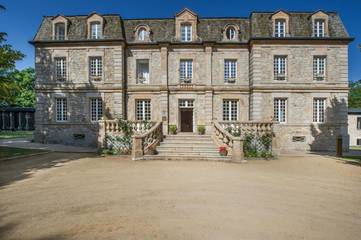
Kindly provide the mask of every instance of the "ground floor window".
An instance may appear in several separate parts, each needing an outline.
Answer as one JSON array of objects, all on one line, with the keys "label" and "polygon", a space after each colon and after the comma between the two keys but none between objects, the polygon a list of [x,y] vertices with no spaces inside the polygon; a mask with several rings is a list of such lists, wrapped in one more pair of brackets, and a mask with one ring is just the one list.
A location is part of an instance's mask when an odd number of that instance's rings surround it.
[{"label": "ground floor window", "polygon": [[313,101],[313,122],[318,123],[324,123],[325,121],[325,105],[326,99],[322,98],[314,98]]},{"label": "ground floor window", "polygon": [[361,117],[357,117],[357,129],[359,129],[360,131],[361,127]]},{"label": "ground floor window", "polygon": [[238,121],[238,100],[223,100],[223,121]]},{"label": "ground floor window", "polygon": [[360,146],[361,146],[361,139],[357,139],[357,145]]},{"label": "ground floor window", "polygon": [[61,122],[66,121],[68,120],[67,111],[68,113],[67,104],[67,99],[65,98],[56,98],[56,121]]},{"label": "ground floor window", "polygon": [[143,121],[150,121],[151,119],[151,101],[149,100],[136,100],[136,120]]},{"label": "ground floor window", "polygon": [[274,101],[274,119],[279,122],[281,123],[285,123],[286,121],[286,105],[287,99],[283,98],[275,98]]},{"label": "ground floor window", "polygon": [[91,98],[90,101],[90,107],[91,117],[91,121],[97,121],[101,120],[103,112],[102,99],[100,98]]}]

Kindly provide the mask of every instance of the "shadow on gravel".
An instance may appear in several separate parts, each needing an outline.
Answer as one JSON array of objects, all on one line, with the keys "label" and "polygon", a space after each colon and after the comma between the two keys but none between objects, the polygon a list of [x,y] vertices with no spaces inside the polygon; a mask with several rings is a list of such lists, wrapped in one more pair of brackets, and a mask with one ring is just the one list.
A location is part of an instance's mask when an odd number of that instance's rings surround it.
[{"label": "shadow on gravel", "polygon": [[0,189],[5,186],[14,183],[14,182],[26,179],[32,176],[33,173],[39,170],[43,169],[61,167],[65,163],[81,159],[87,157],[97,157],[97,154],[85,153],[67,153],[56,152],[52,153],[44,154],[36,156],[20,158],[12,160],[4,161],[0,161]]}]

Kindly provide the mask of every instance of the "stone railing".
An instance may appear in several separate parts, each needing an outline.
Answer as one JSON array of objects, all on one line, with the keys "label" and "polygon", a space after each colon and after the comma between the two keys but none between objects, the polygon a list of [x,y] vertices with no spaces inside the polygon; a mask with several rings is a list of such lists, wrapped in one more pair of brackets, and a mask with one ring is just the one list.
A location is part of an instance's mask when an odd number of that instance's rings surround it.
[{"label": "stone railing", "polygon": [[214,131],[213,132],[213,138],[218,146],[225,146],[229,154],[232,158],[232,161],[245,162],[244,158],[243,147],[243,143],[245,135],[250,134],[264,134],[273,132],[273,122],[219,122],[215,121],[213,124]]},{"label": "stone railing", "polygon": [[132,150],[132,159],[134,160],[138,160],[142,159],[145,154],[148,154],[153,155],[155,152],[156,147],[162,140],[163,142],[163,133],[162,122],[157,122],[153,127],[146,132],[142,134],[134,134],[132,138],[133,139]]}]

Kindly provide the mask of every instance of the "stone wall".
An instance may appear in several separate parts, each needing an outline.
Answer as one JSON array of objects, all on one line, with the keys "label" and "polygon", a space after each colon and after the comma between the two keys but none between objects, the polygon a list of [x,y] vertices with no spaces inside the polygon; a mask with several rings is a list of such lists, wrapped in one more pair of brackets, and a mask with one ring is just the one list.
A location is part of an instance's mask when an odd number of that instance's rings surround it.
[{"label": "stone wall", "polygon": [[348,117],[348,130],[350,137],[350,146],[356,146],[357,144],[357,139],[361,139],[361,129],[357,129],[357,118],[361,118],[361,114],[349,114]]}]

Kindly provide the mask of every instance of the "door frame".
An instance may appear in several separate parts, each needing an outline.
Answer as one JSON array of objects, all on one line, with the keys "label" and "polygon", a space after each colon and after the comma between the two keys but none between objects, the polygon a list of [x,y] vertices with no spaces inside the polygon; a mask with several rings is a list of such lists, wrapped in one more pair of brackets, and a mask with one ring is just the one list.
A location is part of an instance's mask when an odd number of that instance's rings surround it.
[{"label": "door frame", "polygon": [[[178,120],[179,132],[181,132],[181,110],[182,108],[191,109],[192,111],[192,131],[188,133],[194,133],[195,131],[195,120],[194,103],[194,99],[184,98],[186,99],[178,99]],[[181,101],[189,102],[188,103],[188,105],[184,106],[181,106]],[[192,104],[189,104],[190,102]]]}]

